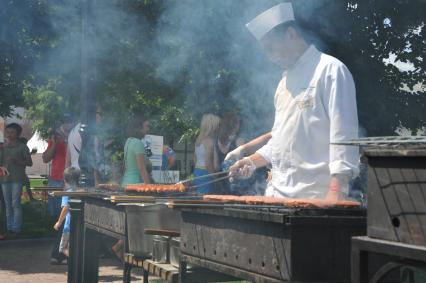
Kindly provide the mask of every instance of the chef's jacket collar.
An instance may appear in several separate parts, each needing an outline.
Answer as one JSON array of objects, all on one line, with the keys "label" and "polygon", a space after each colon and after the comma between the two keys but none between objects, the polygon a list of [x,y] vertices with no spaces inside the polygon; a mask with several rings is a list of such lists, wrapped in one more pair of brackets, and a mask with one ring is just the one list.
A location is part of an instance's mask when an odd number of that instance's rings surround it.
[{"label": "chef's jacket collar", "polygon": [[[314,45],[310,45],[300,57],[298,58],[293,66],[287,70],[287,72],[293,72],[294,71],[300,68],[303,68],[304,65],[312,60],[314,57],[319,55],[320,53],[316,47]],[[282,74],[286,73],[286,70],[285,72]]]}]

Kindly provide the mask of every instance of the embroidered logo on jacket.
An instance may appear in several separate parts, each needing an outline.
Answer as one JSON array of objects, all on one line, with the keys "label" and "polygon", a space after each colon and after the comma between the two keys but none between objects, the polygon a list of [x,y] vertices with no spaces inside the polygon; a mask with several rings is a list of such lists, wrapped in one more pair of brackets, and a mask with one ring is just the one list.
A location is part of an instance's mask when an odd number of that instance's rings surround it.
[{"label": "embroidered logo on jacket", "polygon": [[296,101],[298,108],[302,110],[308,108],[313,108],[314,104],[314,98],[310,96],[306,96],[308,97],[304,97],[300,99],[299,99]]}]

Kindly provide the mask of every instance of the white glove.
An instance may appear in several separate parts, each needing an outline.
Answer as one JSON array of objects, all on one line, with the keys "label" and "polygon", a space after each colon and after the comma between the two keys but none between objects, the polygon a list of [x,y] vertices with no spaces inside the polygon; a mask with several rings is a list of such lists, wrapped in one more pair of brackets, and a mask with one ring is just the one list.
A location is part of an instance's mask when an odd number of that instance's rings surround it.
[{"label": "white glove", "polygon": [[238,161],[232,166],[230,168],[230,177],[231,175],[230,181],[233,182],[234,178],[237,178],[246,179],[251,177],[256,169],[257,168],[253,161],[248,157],[246,157]]},{"label": "white glove", "polygon": [[241,159],[244,155],[244,150],[242,146],[240,146],[235,149],[227,154],[224,160],[236,160],[236,161]]}]

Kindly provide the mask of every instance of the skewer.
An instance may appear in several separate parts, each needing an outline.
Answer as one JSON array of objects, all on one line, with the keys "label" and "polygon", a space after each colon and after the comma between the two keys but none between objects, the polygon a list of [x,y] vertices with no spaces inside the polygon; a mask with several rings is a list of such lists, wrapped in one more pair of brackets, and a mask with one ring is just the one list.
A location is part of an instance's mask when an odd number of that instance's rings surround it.
[{"label": "skewer", "polygon": [[228,175],[220,178],[218,178],[213,180],[199,185],[194,185],[187,188],[187,189],[191,190],[192,189],[197,189],[195,188],[210,184],[214,183],[227,179],[229,179],[231,176]]},{"label": "skewer", "polygon": [[230,209],[247,208],[254,209],[252,208],[261,209],[293,209],[293,210],[298,208],[289,208],[283,205],[284,206],[274,205],[264,205],[244,204],[240,204],[234,203],[236,204],[222,203],[182,203],[166,202],[168,203],[164,203],[170,208],[176,208],[180,207],[183,208],[188,207],[188,208],[192,207],[207,208],[222,208],[226,209],[226,208]]},{"label": "skewer", "polygon": [[184,183],[205,178],[210,177],[216,176],[224,174],[228,174],[230,172],[226,171],[221,171],[219,172],[213,173],[192,178],[191,178],[178,182],[178,184],[183,183]]},{"label": "skewer", "polygon": [[151,202],[151,203],[155,202],[155,198],[152,196],[127,196],[113,195],[110,197],[110,201],[113,203],[124,202]]}]

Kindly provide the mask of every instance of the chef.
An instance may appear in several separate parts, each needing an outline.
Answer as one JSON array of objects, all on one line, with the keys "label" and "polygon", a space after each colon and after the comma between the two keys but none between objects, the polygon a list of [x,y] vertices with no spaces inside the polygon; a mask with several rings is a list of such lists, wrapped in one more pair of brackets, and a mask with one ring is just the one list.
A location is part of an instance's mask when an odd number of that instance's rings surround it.
[{"label": "chef", "polygon": [[[246,25],[251,34],[257,39],[268,58],[284,70],[282,78],[277,87],[274,100],[275,110],[275,118],[272,131],[247,147],[257,148],[260,142],[265,144],[253,154],[241,159],[230,168],[230,175],[235,176],[250,176],[256,168],[271,165],[272,177],[265,192],[266,196],[297,198],[325,198],[331,201],[337,201],[348,194],[348,181],[358,174],[358,148],[334,144],[356,138],[358,131],[358,124],[355,87],[352,75],[344,64],[337,59],[321,52],[313,45],[309,43],[310,36],[295,22],[292,3],[281,3],[260,14]],[[243,154],[244,145],[229,154],[228,158],[238,157]]]}]

